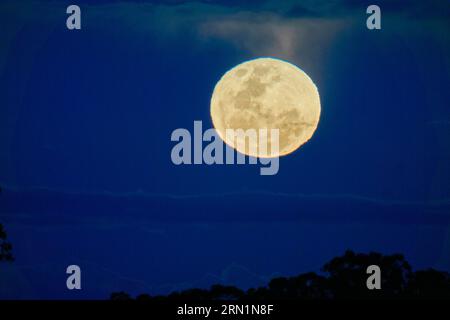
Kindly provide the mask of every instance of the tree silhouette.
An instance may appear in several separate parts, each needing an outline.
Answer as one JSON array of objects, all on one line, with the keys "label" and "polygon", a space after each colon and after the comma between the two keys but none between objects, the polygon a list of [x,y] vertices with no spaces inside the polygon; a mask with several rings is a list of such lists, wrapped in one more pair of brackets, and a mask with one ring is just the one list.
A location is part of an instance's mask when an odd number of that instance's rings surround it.
[{"label": "tree silhouette", "polygon": [[267,288],[249,289],[247,292],[247,297],[251,299],[296,299],[300,298],[305,299],[322,299],[329,298],[330,294],[327,288],[326,278],[315,273],[311,272],[294,277],[289,278],[281,277],[272,279],[269,283]]},{"label": "tree silhouette", "polygon": [[[312,272],[306,273],[293,277],[280,277],[272,279],[266,287],[253,288],[245,292],[235,287],[230,286],[214,285],[208,290],[204,289],[190,289],[179,292],[174,292],[167,296],[152,296],[145,294],[138,296],[137,300],[155,301],[179,300],[183,301],[196,300],[259,300],[282,299],[397,299],[402,298],[425,299],[450,299],[450,274],[432,269],[413,272],[410,265],[401,254],[385,255],[373,252],[368,254],[356,253],[347,250],[342,256],[334,258],[322,267],[323,276]],[[378,265],[381,270],[381,290],[369,290],[366,285],[366,281],[369,276],[366,272],[369,265]],[[121,300],[125,298],[130,299],[129,295],[123,292],[112,294],[110,299]]]},{"label": "tree silhouette", "polygon": [[[12,254],[12,245],[11,243],[7,241],[7,234],[2,224],[0,224],[0,262],[3,261],[8,261],[10,262],[14,260],[14,258]],[[2,189],[0,186],[0,196],[2,192]]]},{"label": "tree silhouette", "polygon": [[7,241],[7,234],[5,230],[4,229],[2,224],[0,224],[0,261],[13,261],[14,259],[13,255],[12,254],[12,247],[11,243]]},{"label": "tree silhouette", "polygon": [[112,293],[110,297],[110,300],[119,300],[121,301],[132,300],[131,296],[127,293],[122,291],[120,292]]},{"label": "tree silhouette", "polygon": [[194,288],[196,289],[190,289],[180,292],[175,292],[173,293],[168,296],[169,299],[178,300],[195,300],[197,301],[210,300],[210,295],[208,290],[202,289],[198,289]]},{"label": "tree silhouette", "polygon": [[409,297],[415,298],[434,299],[439,298],[450,299],[450,274],[446,272],[442,272],[432,269],[427,270],[415,272],[411,278],[406,290]]},{"label": "tree silhouette", "polygon": [[245,293],[241,290],[235,287],[231,286],[223,286],[217,284],[212,286],[209,292],[210,296],[211,299],[216,300],[238,300],[244,297]]},{"label": "tree silhouette", "polygon": [[[412,275],[412,269],[408,262],[404,259],[403,255],[397,254],[384,256],[378,253],[360,254],[356,254],[351,251],[346,251],[343,256],[334,258],[329,262],[325,264],[322,270],[328,274],[328,284],[329,288],[333,293],[333,298],[369,298],[382,297],[387,298],[394,297],[398,297],[404,293],[408,281]],[[381,286],[382,290],[368,290],[366,286],[366,281],[361,281],[368,278],[366,271],[369,265],[376,265],[380,267],[382,273],[381,282]]]},{"label": "tree silhouette", "polygon": [[136,298],[136,300],[143,301],[148,301],[152,299],[152,297],[150,295],[146,294],[140,294],[142,295],[138,295]]}]

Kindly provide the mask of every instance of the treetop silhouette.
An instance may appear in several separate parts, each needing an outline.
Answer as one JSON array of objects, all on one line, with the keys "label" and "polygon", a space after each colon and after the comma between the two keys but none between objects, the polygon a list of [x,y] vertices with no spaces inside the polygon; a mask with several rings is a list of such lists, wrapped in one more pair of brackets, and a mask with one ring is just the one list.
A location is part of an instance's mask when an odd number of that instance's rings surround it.
[{"label": "treetop silhouette", "polygon": [[[346,251],[343,255],[332,259],[323,266],[321,274],[311,272],[292,277],[278,277],[271,280],[267,286],[249,289],[245,292],[233,286],[214,285],[209,289],[190,289],[179,292],[174,292],[166,296],[151,296],[147,294],[139,295],[138,300],[160,301],[175,300],[240,300],[321,299],[450,299],[450,274],[432,269],[413,272],[411,266],[401,254],[385,255],[374,252],[368,254]],[[367,269],[371,265],[378,265],[381,270],[381,290],[369,290],[366,285]],[[110,298],[114,300],[131,299],[129,295],[122,292],[112,294]]]}]

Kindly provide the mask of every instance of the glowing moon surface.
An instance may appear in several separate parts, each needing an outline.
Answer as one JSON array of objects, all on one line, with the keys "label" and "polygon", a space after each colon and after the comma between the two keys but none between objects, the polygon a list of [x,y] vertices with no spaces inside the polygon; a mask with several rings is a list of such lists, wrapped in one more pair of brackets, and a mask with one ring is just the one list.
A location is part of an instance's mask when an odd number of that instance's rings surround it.
[{"label": "glowing moon surface", "polygon": [[[211,98],[211,115],[214,127],[223,141],[243,154],[258,157],[264,157],[266,153],[260,154],[258,149],[243,147],[233,139],[227,140],[226,129],[256,129],[279,129],[279,152],[270,156],[281,156],[289,154],[297,149],[311,138],[317,128],[321,111],[319,94],[317,88],[308,75],[294,65],[281,60],[270,58],[257,58],[240,64],[225,73],[216,85]],[[271,142],[269,133],[268,138],[269,149]]]}]

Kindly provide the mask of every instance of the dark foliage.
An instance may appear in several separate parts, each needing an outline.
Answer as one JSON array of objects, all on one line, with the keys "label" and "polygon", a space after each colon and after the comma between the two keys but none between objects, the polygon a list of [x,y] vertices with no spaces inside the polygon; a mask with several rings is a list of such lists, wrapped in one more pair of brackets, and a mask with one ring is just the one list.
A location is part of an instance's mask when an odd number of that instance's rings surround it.
[{"label": "dark foliage", "polygon": [[131,296],[125,292],[121,291],[121,292],[112,293],[110,297],[111,300],[119,300],[121,301],[132,300]]},{"label": "dark foliage", "polygon": [[[0,262],[3,261],[13,261],[14,259],[13,255],[12,254],[12,245],[11,243],[7,241],[7,234],[5,230],[4,229],[2,224],[0,224]],[[0,196],[2,191],[1,186],[0,188]]]},{"label": "dark foliage", "polygon": [[[138,295],[137,299],[150,301],[187,300],[250,300],[291,299],[450,299],[450,274],[432,269],[413,272],[411,267],[401,254],[383,255],[378,253],[358,254],[348,250],[343,256],[334,258],[323,266],[321,275],[311,272],[292,277],[281,277],[272,279],[267,286],[250,289],[246,292],[231,286],[214,285],[209,290],[203,289],[191,289],[179,292],[174,292],[167,296]],[[369,275],[365,272],[370,265],[378,265],[381,270],[381,290],[367,290],[366,281]],[[125,296],[130,299],[129,295],[122,292],[112,294],[111,299]]]},{"label": "dark foliage", "polygon": [[7,241],[7,235],[4,229],[2,224],[0,224],[0,261],[13,261],[14,259],[13,255],[12,254],[12,247],[11,243]]}]

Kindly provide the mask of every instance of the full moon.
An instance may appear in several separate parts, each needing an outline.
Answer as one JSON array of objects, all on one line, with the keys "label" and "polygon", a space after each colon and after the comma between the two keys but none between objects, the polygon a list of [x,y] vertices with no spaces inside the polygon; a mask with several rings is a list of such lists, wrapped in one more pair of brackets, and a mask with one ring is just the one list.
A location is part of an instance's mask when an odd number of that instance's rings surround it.
[{"label": "full moon", "polygon": [[[311,138],[317,128],[321,111],[319,94],[316,86],[307,74],[291,63],[272,58],[259,58],[241,63],[225,73],[215,86],[212,96],[210,109],[213,125],[221,139],[227,144],[243,154],[256,157],[269,157],[282,156],[292,153]],[[237,139],[227,139],[226,129],[242,130],[255,129],[258,133],[260,129],[267,129],[269,133],[267,139],[269,155],[262,153],[256,148],[249,148],[249,142],[239,144]],[[270,129],[279,129],[279,152],[270,154],[271,142],[270,135]]]}]

